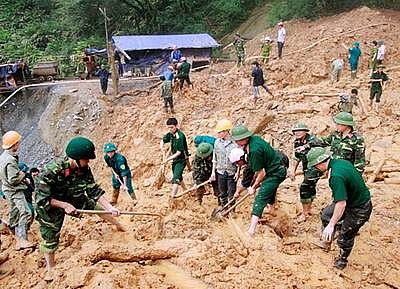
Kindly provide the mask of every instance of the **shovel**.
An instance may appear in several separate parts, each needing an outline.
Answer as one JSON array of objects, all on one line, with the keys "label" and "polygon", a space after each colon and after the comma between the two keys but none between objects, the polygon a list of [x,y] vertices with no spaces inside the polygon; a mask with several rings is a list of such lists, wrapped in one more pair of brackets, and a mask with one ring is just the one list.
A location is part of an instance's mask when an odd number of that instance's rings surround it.
[{"label": "shovel", "polygon": [[[122,181],[119,176],[114,170],[115,169],[112,169],[112,173],[113,173],[116,179],[117,179],[121,186],[125,185]],[[132,197],[126,189],[126,192],[130,200],[133,201],[133,198]]]},{"label": "shovel", "polygon": [[217,212],[215,216],[215,219],[223,219],[227,214],[233,210],[242,203],[243,203],[246,198],[253,194],[249,193],[247,193],[241,198],[232,206],[226,210],[222,212]]},{"label": "shovel", "polygon": [[170,147],[167,153],[165,153],[163,149],[163,157],[162,155],[163,162],[160,166],[159,170],[158,170],[154,181],[152,185],[152,187],[154,187],[158,190],[160,189],[165,181],[165,164],[164,162],[166,158],[166,154],[167,155],[170,153],[171,149]]},{"label": "shovel", "polygon": [[218,214],[219,216],[221,212],[227,209],[230,205],[231,204],[237,199],[233,198],[229,201],[229,202],[222,207],[214,208],[211,214],[211,219],[214,220],[218,219]]},{"label": "shovel", "polygon": [[204,182],[199,184],[200,185],[196,185],[191,188],[186,190],[179,194],[177,194],[172,198],[177,198],[181,197],[186,194],[195,190],[202,186],[203,186],[209,183],[211,181],[209,180],[208,180]]},{"label": "shovel", "polygon": [[[159,218],[158,227],[159,233],[160,231],[160,236],[163,232],[163,225],[162,220],[163,216],[162,215],[157,213],[139,212],[126,211],[122,211],[121,210],[120,215],[140,216],[151,216]],[[108,214],[112,214],[111,212],[102,210],[91,210],[77,209],[76,211],[79,213],[84,214],[97,215]]]}]

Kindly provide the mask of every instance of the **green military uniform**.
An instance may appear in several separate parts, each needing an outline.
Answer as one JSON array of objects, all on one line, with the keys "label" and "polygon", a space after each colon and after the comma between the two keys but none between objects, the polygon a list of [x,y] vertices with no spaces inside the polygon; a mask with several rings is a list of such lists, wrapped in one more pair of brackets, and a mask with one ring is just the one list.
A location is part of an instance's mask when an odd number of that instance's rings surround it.
[{"label": "green military uniform", "polygon": [[340,112],[345,112],[352,113],[352,110],[355,104],[357,107],[358,105],[357,97],[352,95],[340,95],[340,101],[338,107]]},{"label": "green military uniform", "polygon": [[253,204],[252,214],[258,217],[261,217],[263,210],[267,204],[274,204],[278,186],[286,179],[286,168],[282,161],[281,155],[271,147],[272,146],[260,137],[253,135],[249,137],[249,163],[252,171],[257,172],[264,169],[266,173],[266,176],[261,185],[255,198],[254,205]]},{"label": "green military uniform", "polygon": [[10,150],[4,150],[0,157],[0,178],[2,185],[2,190],[9,204],[9,226],[12,228],[16,228],[17,237],[23,239],[27,239],[26,232],[32,220],[32,215],[24,193],[28,189],[25,183],[25,174],[21,174],[18,165],[18,157],[17,153]]},{"label": "green military uniform", "polygon": [[[133,197],[135,197],[133,185],[132,187],[132,175],[126,159],[123,155],[117,152],[116,151],[114,155],[111,159],[107,154],[104,155],[104,159],[108,166],[108,167],[112,168],[113,172],[112,177],[112,184],[113,188],[118,190],[120,188],[121,184],[120,181],[124,181],[125,176],[127,178],[126,185],[128,189],[128,193]],[[116,173],[119,178],[121,180],[119,181],[115,175]]]},{"label": "green military uniform", "polygon": [[[304,176],[303,182],[300,186],[300,197],[301,203],[311,203],[316,195],[316,185],[318,181],[322,175],[322,173],[313,167],[311,168],[307,168],[307,154],[312,147],[316,147],[321,145],[320,140],[311,134],[307,133],[303,140],[297,139],[294,142],[294,156],[296,160],[302,163],[302,165]],[[302,150],[298,149],[302,147]]]},{"label": "green military uniform", "polygon": [[[194,183],[198,185],[210,179],[212,172],[213,163],[212,160],[212,154],[213,148],[211,144],[205,143],[200,143],[197,149],[196,155],[193,161],[192,166],[192,175]],[[205,192],[205,188],[206,187],[202,186],[197,189],[196,193],[198,201],[202,204],[202,199]],[[214,180],[211,184],[213,188],[214,194],[218,199],[218,189],[218,183]]]},{"label": "green military uniform", "polygon": [[89,167],[72,169],[67,157],[60,159],[51,162],[46,165],[36,180],[36,206],[37,220],[40,226],[40,232],[43,239],[40,248],[43,253],[53,253],[58,247],[61,229],[63,224],[65,213],[63,209],[50,206],[50,200],[54,199],[72,204],[75,208],[82,209],[94,209],[98,200],[105,192],[95,181],[91,171]]},{"label": "green military uniform", "polygon": [[186,81],[188,85],[192,85],[189,74],[190,73],[191,65],[186,61],[184,61],[180,66],[178,76],[177,76],[180,81],[180,89],[182,89],[184,84],[184,81]]},{"label": "green military uniform", "polygon": [[173,109],[173,102],[172,85],[172,81],[166,80],[162,83],[160,91],[161,93],[161,97],[163,98],[164,102],[164,106],[167,111],[168,109],[168,105],[172,111]]},{"label": "green military uniform", "polygon": [[237,56],[237,65],[239,66],[244,65],[245,57],[245,42],[243,39],[239,38],[234,41],[233,44],[234,45]]},{"label": "green military uniform", "polygon": [[375,71],[377,64],[377,57],[378,49],[376,46],[371,49],[371,56],[369,66],[370,69],[372,69],[372,71]]},{"label": "green military uniform", "polygon": [[182,153],[178,157],[174,159],[172,165],[173,175],[172,184],[179,184],[183,179],[182,175],[186,164],[186,159],[188,156],[188,148],[185,135],[181,130],[177,129],[175,136],[170,132],[163,136],[163,143],[171,143],[171,149],[172,155],[179,151]]},{"label": "green military uniform", "polygon": [[269,61],[270,54],[272,49],[272,47],[271,43],[263,43],[261,46],[261,55],[264,63],[268,63]]},{"label": "green military uniform", "polygon": [[363,137],[357,132],[351,132],[350,136],[342,137],[341,133],[334,131],[329,136],[321,137],[322,145],[331,147],[332,157],[334,159],[342,159],[347,160],[354,164],[354,166],[361,175],[365,168],[365,145]]},{"label": "green military uniform", "polygon": [[378,103],[379,103],[381,98],[382,92],[382,83],[388,80],[388,76],[383,72],[374,72],[371,77],[371,79],[375,80],[379,79],[383,81],[377,82],[373,82],[371,83],[370,98],[371,102],[375,97],[375,101]]},{"label": "green military uniform", "polygon": [[340,251],[340,255],[336,262],[337,268],[344,268],[347,263],[347,259],[354,245],[355,237],[362,226],[369,220],[372,210],[372,204],[370,198],[370,193],[361,175],[355,170],[353,165],[349,162],[344,160],[330,160],[328,167],[329,173],[329,185],[332,191],[333,203],[322,211],[321,220],[324,227],[328,225],[332,216],[334,211],[335,203],[341,201],[346,201],[346,205],[345,210],[341,219],[343,221],[337,241]]}]

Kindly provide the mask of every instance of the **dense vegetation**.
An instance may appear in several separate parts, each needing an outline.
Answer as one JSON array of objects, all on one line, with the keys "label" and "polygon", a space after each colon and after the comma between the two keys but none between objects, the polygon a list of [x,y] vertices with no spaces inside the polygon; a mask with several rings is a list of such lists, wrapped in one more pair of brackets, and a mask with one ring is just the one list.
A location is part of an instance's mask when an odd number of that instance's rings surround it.
[{"label": "dense vegetation", "polygon": [[400,0],[285,0],[281,1],[275,1],[270,12],[268,19],[268,23],[271,25],[276,23],[281,20],[287,20],[295,18],[301,18],[314,19],[323,16],[337,13],[363,5],[379,8],[400,9]]},{"label": "dense vegetation", "polygon": [[82,49],[87,46],[98,47],[105,47],[105,37],[104,18],[98,8],[106,8],[108,19],[108,35],[200,32],[207,32],[218,38],[228,33],[245,20],[256,6],[269,2],[274,2],[268,20],[270,25],[275,24],[279,19],[287,20],[293,18],[314,18],[324,15],[335,13],[361,5],[367,5],[388,8],[400,8],[400,0],[90,0],[0,0],[0,63],[23,58],[27,59],[29,63],[55,58],[60,61],[63,74],[73,74]]},{"label": "dense vegetation", "polygon": [[219,37],[227,33],[246,19],[254,7],[264,1],[260,0],[118,0],[1,0],[0,5],[0,63],[21,58],[27,59],[30,63],[45,59],[57,58],[62,64],[61,68],[64,73],[71,74],[82,49],[88,45],[94,47],[105,47],[105,35],[104,18],[98,8],[106,8],[108,19],[108,31],[109,35],[166,33],[207,32]]}]

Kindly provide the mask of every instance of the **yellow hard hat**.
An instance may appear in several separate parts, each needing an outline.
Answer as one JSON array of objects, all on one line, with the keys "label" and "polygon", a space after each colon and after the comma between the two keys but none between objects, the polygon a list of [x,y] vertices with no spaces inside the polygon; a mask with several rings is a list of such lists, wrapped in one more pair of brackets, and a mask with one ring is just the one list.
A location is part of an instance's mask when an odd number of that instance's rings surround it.
[{"label": "yellow hard hat", "polygon": [[232,122],[230,120],[226,119],[221,119],[217,124],[214,131],[219,132],[227,130],[231,130],[233,126]]},{"label": "yellow hard hat", "polygon": [[12,147],[14,145],[21,140],[21,136],[18,132],[14,131],[7,131],[3,136],[2,141],[3,143],[2,148],[4,149],[8,149]]}]

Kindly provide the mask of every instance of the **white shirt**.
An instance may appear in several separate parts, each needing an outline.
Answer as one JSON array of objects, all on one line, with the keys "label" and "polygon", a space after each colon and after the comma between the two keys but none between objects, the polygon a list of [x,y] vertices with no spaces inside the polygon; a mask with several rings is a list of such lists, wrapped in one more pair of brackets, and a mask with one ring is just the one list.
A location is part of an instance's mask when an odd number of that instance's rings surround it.
[{"label": "white shirt", "polygon": [[377,60],[384,60],[385,50],[385,46],[383,43],[378,49],[377,56]]},{"label": "white shirt", "polygon": [[280,27],[278,30],[278,33],[277,42],[281,42],[283,43],[285,42],[286,32],[285,28],[284,27]]}]

